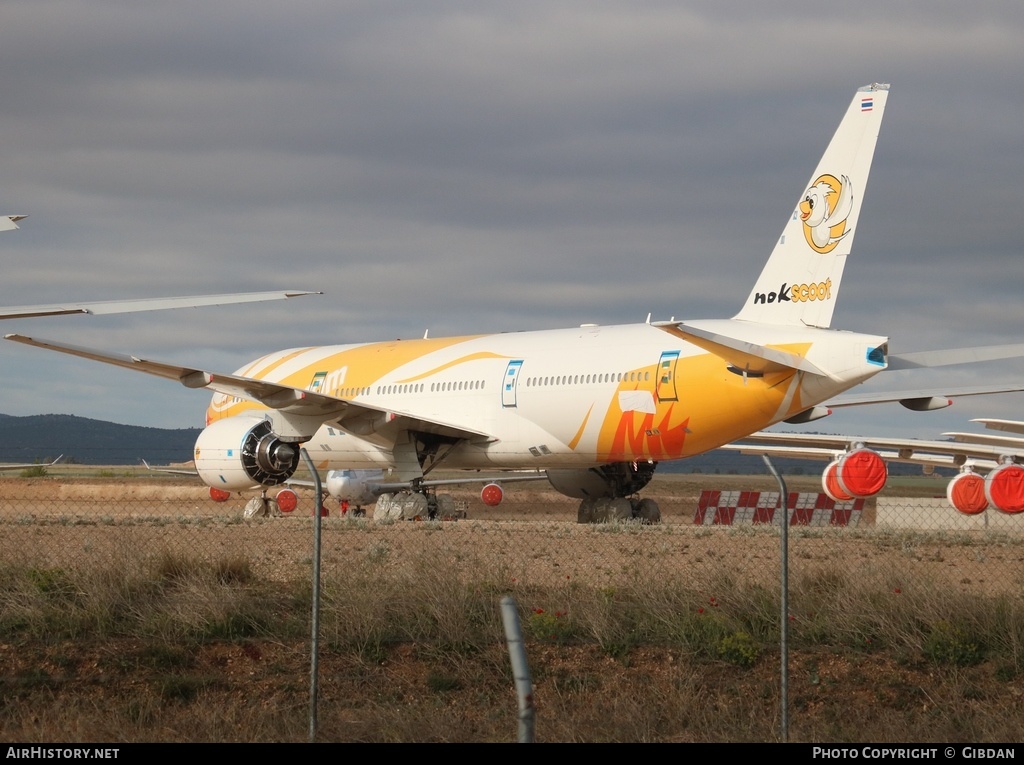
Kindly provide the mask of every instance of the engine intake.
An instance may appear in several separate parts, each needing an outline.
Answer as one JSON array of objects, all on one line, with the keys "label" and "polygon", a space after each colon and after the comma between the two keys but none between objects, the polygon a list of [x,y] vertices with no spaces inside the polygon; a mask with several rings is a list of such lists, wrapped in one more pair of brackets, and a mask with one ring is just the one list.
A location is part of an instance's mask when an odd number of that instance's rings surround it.
[{"label": "engine intake", "polygon": [[204,429],[197,440],[194,453],[196,469],[204,482],[211,487],[233,490],[247,489],[255,485],[274,486],[285,482],[293,475],[298,466],[300,456],[298,445],[282,441],[273,431],[270,421],[240,416],[217,421]]}]

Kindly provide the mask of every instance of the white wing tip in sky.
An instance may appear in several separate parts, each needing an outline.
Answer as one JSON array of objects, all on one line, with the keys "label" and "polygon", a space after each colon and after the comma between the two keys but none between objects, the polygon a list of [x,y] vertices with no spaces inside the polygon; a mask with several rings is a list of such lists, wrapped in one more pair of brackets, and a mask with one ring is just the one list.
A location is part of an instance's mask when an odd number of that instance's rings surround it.
[{"label": "white wing tip in sky", "polygon": [[26,318],[77,313],[85,313],[99,315],[210,306],[286,299],[300,296],[324,294],[320,292],[291,290],[277,291],[155,298],[129,299],[109,301],[4,307],[0,307],[0,319]]},{"label": "white wing tip in sky", "polygon": [[26,217],[26,215],[0,215],[0,231],[11,230],[20,228],[15,224]]}]

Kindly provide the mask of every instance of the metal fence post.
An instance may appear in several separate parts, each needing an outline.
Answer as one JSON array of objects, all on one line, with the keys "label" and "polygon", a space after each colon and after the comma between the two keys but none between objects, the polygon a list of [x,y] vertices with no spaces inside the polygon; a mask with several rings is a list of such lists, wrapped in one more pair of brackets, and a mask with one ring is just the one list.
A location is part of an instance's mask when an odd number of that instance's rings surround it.
[{"label": "metal fence post", "polygon": [[504,596],[501,601],[502,618],[518,699],[518,743],[534,743],[535,712],[532,683],[521,630],[521,625],[515,600],[510,596]]}]

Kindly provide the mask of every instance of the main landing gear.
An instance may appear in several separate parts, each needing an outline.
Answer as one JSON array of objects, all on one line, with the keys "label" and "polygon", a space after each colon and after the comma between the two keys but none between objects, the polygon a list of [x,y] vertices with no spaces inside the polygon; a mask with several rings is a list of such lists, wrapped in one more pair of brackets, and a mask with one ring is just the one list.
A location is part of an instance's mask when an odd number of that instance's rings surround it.
[{"label": "main landing gear", "polygon": [[658,464],[653,461],[635,461],[631,462],[617,462],[586,469],[551,469],[547,471],[548,480],[555,489],[564,495],[582,499],[578,511],[578,523],[602,523],[634,520],[649,524],[661,523],[661,512],[656,502],[649,499],[640,499],[637,495],[651,480]]},{"label": "main landing gear", "polygon": [[373,517],[375,521],[390,520],[455,520],[466,517],[465,509],[460,508],[451,495],[428,492],[403,491],[403,492],[381,494],[376,501]]},{"label": "main landing gear", "polygon": [[656,524],[661,522],[661,514],[659,506],[653,499],[629,498],[588,498],[581,501],[578,511],[578,523],[602,523],[635,520],[645,524]]}]

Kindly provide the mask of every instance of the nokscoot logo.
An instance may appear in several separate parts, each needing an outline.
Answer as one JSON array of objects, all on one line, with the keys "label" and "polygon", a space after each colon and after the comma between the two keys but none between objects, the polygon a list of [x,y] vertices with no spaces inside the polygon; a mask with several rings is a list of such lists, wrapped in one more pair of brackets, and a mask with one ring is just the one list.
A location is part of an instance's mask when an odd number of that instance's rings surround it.
[{"label": "nokscoot logo", "polygon": [[830,174],[825,174],[818,177],[807,190],[803,199],[798,206],[798,213],[801,220],[806,241],[818,253],[827,253],[832,251],[842,239],[852,232],[852,228],[847,228],[847,220],[852,211],[854,199],[852,184],[848,176],[842,175],[838,178]]},{"label": "nokscoot logo", "polygon": [[754,298],[754,303],[766,304],[788,302],[794,302],[798,303],[828,300],[832,299],[831,290],[831,278],[815,284],[790,284],[783,282],[778,291],[764,293],[755,291]]}]

